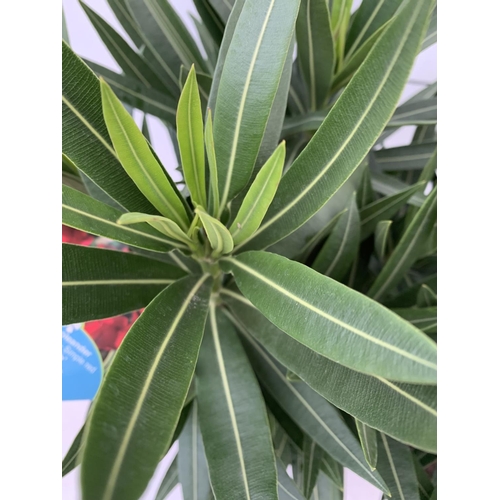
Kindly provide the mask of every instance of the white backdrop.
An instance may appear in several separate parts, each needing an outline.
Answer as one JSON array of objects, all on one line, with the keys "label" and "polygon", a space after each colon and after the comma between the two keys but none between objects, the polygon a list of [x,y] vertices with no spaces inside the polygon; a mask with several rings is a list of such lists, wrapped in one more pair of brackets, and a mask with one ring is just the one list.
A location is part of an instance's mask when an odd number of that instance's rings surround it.
[{"label": "white backdrop", "polygon": [[[116,71],[120,69],[100,39],[77,0],[62,0],[65,13],[71,46],[77,54]],[[419,55],[416,61],[406,88],[402,95],[401,103],[437,79],[437,50],[435,45],[428,48]],[[62,452],[64,456],[84,422],[89,401],[69,401],[62,404]],[[175,180],[179,180],[179,173],[174,170],[177,164],[170,139],[166,131],[154,117],[147,117],[153,146],[166,168]],[[345,500],[380,500],[380,493],[373,486],[347,470],[344,478]],[[141,500],[153,500],[164,475],[177,450],[175,445],[170,453],[162,461]],[[105,0],[87,0],[84,2],[99,14],[125,38],[131,41],[123,30]],[[169,0],[195,37],[197,37],[193,22],[188,14],[197,15],[191,0]],[[63,500],[80,500],[77,469],[63,478]],[[386,148],[409,143],[415,127],[404,127],[385,141]],[[169,495],[168,500],[182,500],[182,493],[179,485]],[[140,125],[143,117],[141,112],[135,110],[134,117]],[[360,4],[362,0],[353,0],[353,10]]]}]

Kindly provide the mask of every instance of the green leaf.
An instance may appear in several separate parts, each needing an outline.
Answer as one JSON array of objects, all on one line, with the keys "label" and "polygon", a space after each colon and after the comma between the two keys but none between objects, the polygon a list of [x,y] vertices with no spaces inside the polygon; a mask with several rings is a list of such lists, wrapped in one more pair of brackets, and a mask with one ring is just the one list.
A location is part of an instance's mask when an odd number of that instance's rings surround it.
[{"label": "green leaf", "polygon": [[369,296],[376,300],[380,299],[389,291],[396,286],[417,259],[421,256],[422,248],[425,243],[430,232],[436,221],[436,216],[437,188],[434,189],[427,198],[424,204],[420,209],[405,232],[385,265],[368,292]]},{"label": "green leaf", "polygon": [[214,43],[219,47],[221,43],[224,33],[224,24],[215,10],[208,0],[194,0],[195,7],[201,19],[203,25],[211,36]]},{"label": "green leaf", "polygon": [[313,493],[312,500],[343,500],[343,495],[342,490],[339,490],[335,484],[331,480],[324,472],[320,471],[318,478],[316,487]]},{"label": "green leaf", "polygon": [[293,480],[289,477],[283,464],[279,459],[276,462],[277,467],[278,479],[278,496],[279,500],[306,500],[302,494]]},{"label": "green leaf", "polygon": [[390,19],[394,15],[401,4],[403,4],[402,0],[378,0],[374,1],[363,1],[353,17],[352,23],[350,27],[346,42],[346,60],[374,33]]},{"label": "green leaf", "polygon": [[[371,171],[372,186],[375,191],[383,195],[393,195],[412,187],[407,184],[390,175],[384,174],[379,172]],[[422,193],[415,193],[408,201],[409,204],[416,207],[421,207],[425,201],[426,197]]]},{"label": "green leaf", "polygon": [[185,181],[190,192],[193,203],[202,207],[207,208],[207,202],[205,188],[205,157],[203,135],[203,121],[201,108],[201,104],[195,72],[193,64],[190,71],[180,97],[177,114],[177,134],[184,176]]},{"label": "green leaf", "polygon": [[70,472],[80,464],[81,460],[81,453],[83,448],[82,444],[82,440],[85,426],[82,427],[73,441],[62,462],[62,475],[63,477]]},{"label": "green leaf", "polygon": [[293,371],[315,390],[334,405],[362,421],[368,425],[420,449],[436,451],[436,387],[394,383],[380,377],[371,377],[337,364],[309,349],[277,328],[261,314],[245,299],[239,294],[223,289],[223,298],[230,306],[238,321],[238,326],[244,333],[248,332],[264,346],[277,360]]},{"label": "green leaf", "polygon": [[344,278],[356,256],[360,240],[360,219],[356,202],[356,192],[351,197],[347,212],[344,212],[335,225],[332,231],[313,263],[311,267],[320,273],[337,280],[340,280]]},{"label": "green leaf", "polygon": [[422,191],[424,187],[424,183],[418,183],[394,195],[388,196],[373,202],[362,209],[360,213],[361,225],[361,240],[364,240],[374,232],[379,222],[389,219],[398,213],[398,212],[416,192]]},{"label": "green leaf", "polygon": [[363,451],[366,461],[372,470],[375,470],[377,465],[378,450],[377,445],[377,431],[357,419],[355,420],[359,438]]},{"label": "green leaf", "polygon": [[437,305],[437,296],[433,290],[427,285],[423,284],[420,289],[417,296],[417,307],[432,307]]},{"label": "green leaf", "polygon": [[205,145],[209,167],[210,187],[209,205],[210,213],[214,215],[218,214],[220,205],[218,185],[217,163],[216,160],[213,133],[213,126],[211,110],[208,107],[207,113],[207,117],[205,125]]},{"label": "green leaf", "polygon": [[[179,16],[167,0],[142,0],[142,9],[149,12],[163,34],[164,38],[174,50],[184,66],[189,67],[194,63],[198,70],[207,71],[206,61],[203,58],[195,42]],[[140,6],[136,4],[135,9],[132,10],[136,16]],[[148,29],[153,29],[150,23]]]},{"label": "green leaf", "polygon": [[274,254],[254,251],[242,254],[235,258],[224,258],[221,263],[222,270],[233,273],[239,289],[267,318],[286,333],[314,351],[349,368],[368,374],[411,383],[436,383],[436,346],[431,340],[414,327],[381,305],[361,294],[303,265]]},{"label": "green leaf", "polygon": [[377,164],[382,170],[391,171],[422,170],[429,161],[436,149],[436,142],[411,145],[379,150],[374,152]]},{"label": "green leaf", "polygon": [[151,300],[167,286],[185,275],[185,272],[171,265],[129,253],[67,244],[62,245],[63,268],[63,309],[62,318],[63,324],[71,324],[84,321],[106,318],[139,309],[146,306]]},{"label": "green leaf", "polygon": [[66,20],[64,12],[64,8],[62,8],[62,37],[65,42],[69,45],[70,44],[69,37],[68,33]]},{"label": "green leaf", "polygon": [[210,476],[210,480],[216,498],[239,498],[249,500],[253,498],[277,499],[277,482],[275,462],[270,432],[263,399],[257,381],[232,325],[226,317],[216,310],[213,302],[210,307],[210,320],[204,339],[197,370],[197,381],[200,423]]},{"label": "green leaf", "polygon": [[257,0],[244,3],[226,56],[217,91],[217,99],[214,115],[214,135],[217,158],[219,187],[221,195],[221,211],[228,202],[243,189],[250,178],[257,158],[273,102],[276,96],[292,38],[299,0]]},{"label": "green leaf", "polygon": [[89,7],[80,0],[79,2],[103,42],[113,57],[126,75],[138,80],[147,88],[154,88],[160,91],[168,92],[168,88],[144,59],[131,48],[128,44],[105,20]]},{"label": "green leaf", "polygon": [[427,474],[414,453],[412,453],[413,464],[417,478],[419,491],[421,500],[429,500],[435,488]]},{"label": "green leaf", "polygon": [[120,24],[129,36],[137,48],[140,49],[144,44],[144,37],[137,24],[128,6],[127,0],[107,0],[108,3]]},{"label": "green leaf", "polygon": [[167,252],[171,250],[173,241],[165,237],[146,224],[142,224],[132,228],[120,226],[116,221],[124,213],[75,190],[63,185],[62,190],[62,224],[91,234],[105,237],[129,245],[157,252]]},{"label": "green leaf", "polygon": [[321,468],[324,473],[328,476],[337,488],[342,492],[344,488],[343,485],[343,467],[335,460],[328,455],[324,455],[322,461]]},{"label": "green leaf", "polygon": [[304,458],[303,467],[303,485],[302,490],[306,498],[310,498],[316,483],[320,470],[323,454],[323,450],[317,443],[307,436],[305,436],[303,447]]},{"label": "green leaf", "polygon": [[370,471],[364,460],[362,449],[356,439],[342,419],[336,408],[331,405],[304,383],[298,382],[292,383],[286,379],[286,369],[274,362],[254,340],[243,334],[244,345],[259,379],[276,399],[278,403],[304,431],[311,438],[320,445],[323,450],[345,466],[383,491],[388,491],[378,473]]},{"label": "green leaf", "polygon": [[155,498],[155,500],[166,500],[167,496],[172,490],[179,482],[178,458],[175,457],[166,473]]},{"label": "green leaf", "polygon": [[[206,110],[207,105],[211,86],[212,82],[212,77],[204,73],[198,72],[197,75],[197,83],[198,85],[197,90],[199,91],[200,99],[200,104],[202,109]],[[183,87],[187,80],[190,70],[182,65],[180,69],[180,83]]]},{"label": "green leaf", "polygon": [[422,51],[437,42],[437,8],[435,8],[432,13],[429,27],[425,37],[422,43],[421,50]]},{"label": "green leaf", "polygon": [[388,127],[399,127],[407,125],[424,124],[432,124],[437,122],[437,98],[431,98],[429,99],[407,102],[398,107],[395,112],[388,125]]},{"label": "green leaf", "polygon": [[139,190],[123,169],[114,150],[106,128],[103,115],[99,81],[94,74],[72,50],[64,41],[62,47],[62,103],[62,151],[73,164],[86,175],[101,189],[121,206],[129,210],[156,213],[155,209]]},{"label": "green leaf", "polygon": [[334,44],[326,0],[302,0],[296,26],[298,56],[302,73],[307,84],[309,96],[309,106],[312,111],[322,107],[329,96],[335,63]]},{"label": "green leaf", "polygon": [[380,433],[378,441],[379,456],[377,469],[385,480],[391,492],[391,499],[398,500],[420,500],[418,488],[418,483],[413,463],[412,455],[409,447],[394,440]]},{"label": "green leaf", "polygon": [[390,236],[390,230],[393,222],[390,220],[382,220],[377,223],[375,230],[375,240],[374,245],[375,251],[380,261],[384,262],[386,256],[388,243]]},{"label": "green leaf", "polygon": [[244,241],[258,228],[264,217],[274,197],[280,181],[284,163],[286,149],[283,141],[264,165],[257,175],[246,195],[235,219],[230,228],[233,239],[236,245]]},{"label": "green leaf", "polygon": [[146,113],[151,114],[174,125],[175,124],[177,102],[169,95],[147,87],[136,79],[123,75],[118,74],[108,69],[90,61],[85,61],[88,66],[97,74],[105,79],[119,99],[123,102]]},{"label": "green leaf", "polygon": [[283,177],[274,200],[261,226],[242,248],[247,250],[267,247],[285,237],[306,222],[329,200],[348,179],[368,153],[393,113],[408,76],[426,26],[432,0],[419,0],[407,4],[376,43],[365,61],[335,104],[324,122],[300,155]]},{"label": "green leaf", "polygon": [[199,426],[198,403],[195,399],[192,405],[190,413],[182,432],[179,437],[179,450],[178,454],[179,478],[182,485],[183,497],[184,500],[208,500],[212,498],[212,492],[209,480],[208,470],[202,438]]},{"label": "green leaf", "polygon": [[128,213],[121,215],[117,222],[120,225],[129,225],[141,223],[147,223],[157,230],[173,240],[180,242],[184,245],[176,245],[186,249],[194,249],[197,247],[194,243],[180,228],[176,223],[169,219],[164,217],[139,213]]},{"label": "green leaf", "polygon": [[104,118],[115,149],[123,167],[139,188],[161,214],[173,220],[182,228],[187,230],[189,226],[189,219],[183,204],[168,179],[166,171],[162,168],[151,151],[149,146],[142,133],[108,85],[101,79],[101,89],[103,100],[103,106]]},{"label": "green leaf", "polygon": [[211,246],[214,252],[214,255],[217,256],[230,253],[233,249],[234,245],[231,234],[227,228],[222,223],[199,208],[195,210],[204,227]]},{"label": "green leaf", "polygon": [[211,5],[213,6],[224,23],[227,23],[230,15],[234,10],[235,0],[210,0]]},{"label": "green leaf", "polygon": [[193,376],[208,309],[211,281],[207,275],[186,277],[167,288],[148,306],[131,328],[117,352],[95,402],[89,424],[83,456],[81,474],[83,500],[136,500],[143,492],[174,433]]},{"label": "green leaf", "polygon": [[437,329],[437,307],[408,308],[395,308],[391,310],[407,321],[411,323],[425,333],[436,333]]}]

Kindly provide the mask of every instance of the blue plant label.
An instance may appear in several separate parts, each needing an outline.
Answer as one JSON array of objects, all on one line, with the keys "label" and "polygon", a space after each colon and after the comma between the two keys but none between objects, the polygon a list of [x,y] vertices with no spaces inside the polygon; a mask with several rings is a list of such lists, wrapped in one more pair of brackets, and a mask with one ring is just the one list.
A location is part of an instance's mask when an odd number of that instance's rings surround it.
[{"label": "blue plant label", "polygon": [[62,327],[62,400],[92,400],[96,394],[100,385],[103,374],[102,358],[98,349],[93,341],[82,329],[80,324],[75,324]]}]

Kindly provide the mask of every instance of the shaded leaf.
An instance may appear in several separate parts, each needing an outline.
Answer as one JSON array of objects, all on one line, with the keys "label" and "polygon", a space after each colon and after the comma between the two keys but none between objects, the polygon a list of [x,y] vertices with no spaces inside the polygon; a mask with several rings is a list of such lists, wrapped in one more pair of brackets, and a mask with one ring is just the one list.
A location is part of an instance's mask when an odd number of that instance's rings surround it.
[{"label": "shaded leaf", "polygon": [[414,170],[422,170],[432,156],[436,148],[436,142],[424,143],[416,145],[411,145],[379,150],[374,152],[377,164],[382,170],[391,171]]},{"label": "shaded leaf", "polygon": [[155,500],[165,500],[174,487],[179,483],[178,459],[179,458],[175,457],[166,473],[155,498]]},{"label": "shaded leaf", "polygon": [[387,251],[387,247],[390,236],[390,231],[392,224],[392,220],[382,220],[377,223],[375,230],[375,244],[374,242],[375,251],[379,259],[384,263]]},{"label": "shaded leaf", "polygon": [[378,450],[377,445],[377,434],[376,430],[368,426],[362,422],[357,419],[355,421],[360,441],[366,461],[372,470],[375,470],[377,465]]}]

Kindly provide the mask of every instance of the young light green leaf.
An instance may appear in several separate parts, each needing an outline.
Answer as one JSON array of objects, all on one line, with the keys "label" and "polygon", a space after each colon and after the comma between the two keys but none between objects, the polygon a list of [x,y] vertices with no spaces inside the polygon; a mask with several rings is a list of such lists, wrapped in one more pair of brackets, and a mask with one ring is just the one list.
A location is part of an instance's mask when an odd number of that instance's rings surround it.
[{"label": "young light green leaf", "polygon": [[203,135],[203,122],[200,99],[194,66],[193,64],[190,71],[180,97],[177,112],[177,134],[184,176],[185,181],[190,192],[192,200],[195,206],[200,205],[207,209],[207,203],[205,187],[205,159]]},{"label": "young light green leaf", "polygon": [[210,318],[205,335],[197,369],[197,382],[200,424],[208,465],[211,483],[216,498],[235,498],[249,500],[255,498],[277,499],[277,480],[275,462],[270,431],[264,403],[257,381],[231,323],[222,313],[216,311],[214,303],[210,307]]},{"label": "young light green leaf", "polygon": [[331,8],[331,31],[335,40],[339,37],[340,33],[341,26],[344,21],[346,14],[350,17],[350,12],[352,4],[352,0],[342,0],[338,1],[333,1]]},{"label": "young light green leaf", "polygon": [[219,214],[219,198],[218,181],[217,166],[213,134],[212,114],[210,108],[207,109],[207,117],[205,125],[205,145],[209,168],[210,184],[209,207],[209,212],[214,215]]},{"label": "young light green leaf", "polygon": [[346,181],[364,158],[382,131],[394,110],[411,68],[412,63],[427,25],[432,0],[419,0],[415,2],[406,3],[395,19],[376,43],[365,61],[335,104],[328,116],[301,154],[283,177],[274,200],[261,226],[241,249],[265,248],[278,241],[297,229],[316,213]]},{"label": "young light green leaf", "polygon": [[392,224],[392,220],[382,220],[377,223],[375,230],[375,240],[374,245],[375,251],[377,255],[381,262],[385,261],[388,243],[390,236],[390,231]]},{"label": "young light green leaf", "polygon": [[432,307],[437,305],[437,295],[428,285],[422,284],[417,296],[417,307]]},{"label": "young light green leaf", "polygon": [[419,489],[411,452],[409,447],[390,438],[380,433],[378,440],[379,457],[377,469],[385,480],[391,492],[391,499],[398,500],[420,500]]},{"label": "young light green leaf", "polygon": [[175,126],[175,120],[177,103],[173,98],[166,94],[145,86],[138,80],[131,77],[119,74],[95,63],[85,60],[86,64],[98,75],[103,77],[113,90],[119,99],[123,102],[146,113],[151,114]]},{"label": "young light green leaf", "polygon": [[271,323],[241,295],[223,289],[223,298],[229,305],[238,322],[238,328],[244,332],[248,332],[264,346],[275,358],[297,374],[318,393],[339,408],[359,419],[368,425],[420,449],[436,451],[436,406],[437,402],[436,387],[394,383],[380,377],[371,377],[345,367],[333,362],[309,349],[280,330]]},{"label": "young light green leaf", "polygon": [[422,247],[426,242],[429,234],[436,221],[437,213],[437,186],[428,196],[424,204],[420,209],[407,229],[380,273],[369,290],[367,294],[375,300],[379,300],[399,282],[417,259],[421,256]]},{"label": "young light green leaf", "polygon": [[377,431],[357,419],[355,420],[359,438],[363,451],[366,461],[372,470],[375,470],[377,465],[378,450],[377,445]]},{"label": "young light green leaf", "polygon": [[89,19],[113,57],[126,75],[138,80],[147,88],[154,88],[160,91],[169,93],[168,88],[144,59],[132,49],[124,39],[99,15],[80,0],[80,4],[87,15]]},{"label": "young light green leaf", "polygon": [[357,207],[356,196],[355,192],[351,198],[347,211],[342,215],[318,254],[311,267],[321,273],[334,279],[339,280],[343,279],[347,273],[355,257],[358,250],[360,239],[360,219]]},{"label": "young light green leaf", "polygon": [[251,176],[257,157],[287,57],[299,5],[299,0],[257,0],[252,2],[245,2],[241,11],[230,46],[226,55],[217,93],[217,100],[214,113],[214,135],[217,157],[219,188],[221,199],[220,211],[224,209],[227,203],[244,188]]},{"label": "young light green leaf", "polygon": [[135,213],[128,213],[121,215],[117,222],[120,225],[131,225],[145,222],[157,230],[173,240],[183,243],[182,248],[195,248],[194,242],[182,230],[174,221],[164,217],[139,213],[133,212]]},{"label": "young light green leaf", "polygon": [[301,264],[271,253],[253,251],[242,254],[235,258],[224,258],[221,262],[222,269],[233,274],[239,289],[267,318],[286,333],[314,351],[349,368],[371,375],[385,377],[396,381],[414,383],[436,383],[436,344],[410,324],[373,300]]},{"label": "young light green leaf", "polygon": [[331,29],[328,9],[326,0],[302,0],[300,8],[296,28],[298,57],[303,76],[307,84],[309,96],[309,106],[312,111],[322,107],[329,96],[335,63],[334,42]]},{"label": "young light green leaf", "polygon": [[360,212],[361,226],[361,239],[362,241],[372,234],[380,221],[392,218],[402,208],[415,193],[423,190],[424,184],[418,183],[394,195],[388,196],[377,200],[364,207]]},{"label": "young light green leaf", "polygon": [[282,407],[305,433],[317,443],[320,443],[322,449],[345,466],[385,492],[389,491],[377,472],[372,472],[365,463],[361,447],[341,417],[337,410],[303,382],[291,382],[286,379],[286,369],[273,361],[265,351],[250,337],[243,334],[242,338],[245,348],[260,381]]},{"label": "young light green leaf", "polygon": [[[82,495],[83,500],[135,500],[142,494],[173,435],[193,376],[208,309],[211,280],[206,276],[188,276],[169,287],[156,297],[130,329],[118,351],[95,401],[88,428],[81,469]],[[134,384],[129,382],[133,373]],[[106,453],[101,452],[104,445]]]},{"label": "young light green leaf", "polygon": [[179,482],[178,458],[176,456],[169,467],[157,493],[155,500],[166,500],[167,496],[172,490]]},{"label": "young light green leaf", "polygon": [[410,308],[395,308],[391,310],[407,321],[411,323],[425,333],[437,333],[437,306],[432,307]]},{"label": "young light green leaf", "polygon": [[246,240],[258,228],[264,217],[274,197],[280,181],[284,163],[286,150],[284,141],[283,141],[260,170],[247,193],[239,210],[229,230],[233,237],[234,244],[238,245]]},{"label": "young light green leaf", "polygon": [[196,399],[192,402],[190,414],[179,437],[179,450],[178,454],[179,478],[182,486],[183,496],[183,500],[210,500],[212,493],[209,479],[207,462],[206,458],[201,434],[199,426],[199,418],[198,403]]},{"label": "young light green leaf", "polygon": [[385,149],[381,149],[375,152],[375,157],[377,165],[383,170],[388,171],[395,171],[418,170],[423,169],[432,156],[436,149],[436,143],[432,142]]},{"label": "young light green leaf", "polygon": [[234,245],[231,234],[227,228],[222,223],[199,208],[195,210],[204,227],[211,246],[216,256],[230,253],[233,249]]},{"label": "young light green leaf", "polygon": [[62,224],[91,234],[105,237],[129,245],[157,252],[169,252],[172,248],[173,241],[159,233],[148,225],[142,224],[132,228],[120,226],[116,221],[124,213],[75,190],[63,185],[62,190]]},{"label": "young light green leaf", "polygon": [[132,118],[128,113],[105,81],[101,79],[101,90],[103,101],[103,113],[109,133],[118,157],[123,167],[142,192],[161,214],[175,221],[182,229],[187,230],[189,226],[189,220],[184,206],[167,178],[167,174],[157,161],[144,137]]},{"label": "young light green leaf", "polygon": [[332,33],[334,37],[337,61],[337,70],[342,69],[345,53],[345,49],[346,37],[351,17],[352,0],[343,1],[343,0],[340,2],[335,2],[339,5],[332,7]]},{"label": "young light green leaf", "polygon": [[99,82],[95,75],[71,49],[63,40],[62,47],[62,103],[62,151],[67,157],[81,172],[87,176],[107,195],[119,205],[129,210],[157,213],[156,210],[140,191],[123,169],[113,148],[103,117],[101,97]]},{"label": "young light green leaf", "polygon": [[128,253],[68,244],[62,244],[63,269],[63,305],[62,318],[63,324],[71,324],[79,322],[105,318],[139,309],[146,306],[160,291],[181,277],[185,276],[185,272],[171,265]]}]

